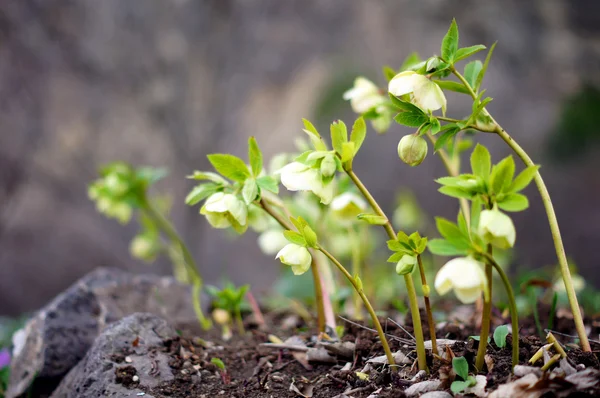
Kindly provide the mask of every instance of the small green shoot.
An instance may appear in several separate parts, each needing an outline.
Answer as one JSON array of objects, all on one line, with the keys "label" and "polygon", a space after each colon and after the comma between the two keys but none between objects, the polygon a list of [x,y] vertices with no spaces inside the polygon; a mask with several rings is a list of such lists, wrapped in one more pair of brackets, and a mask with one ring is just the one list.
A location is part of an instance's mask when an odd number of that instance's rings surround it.
[{"label": "small green shoot", "polygon": [[498,348],[505,348],[506,346],[506,339],[509,333],[509,329],[507,325],[501,325],[496,328],[493,335],[494,342]]},{"label": "small green shoot", "polygon": [[463,380],[455,380],[451,385],[451,391],[456,394],[464,391],[468,388],[475,385],[477,383],[475,378],[473,376],[469,376],[469,366],[466,359],[463,357],[454,357],[452,361],[452,365],[453,369],[457,376]]}]

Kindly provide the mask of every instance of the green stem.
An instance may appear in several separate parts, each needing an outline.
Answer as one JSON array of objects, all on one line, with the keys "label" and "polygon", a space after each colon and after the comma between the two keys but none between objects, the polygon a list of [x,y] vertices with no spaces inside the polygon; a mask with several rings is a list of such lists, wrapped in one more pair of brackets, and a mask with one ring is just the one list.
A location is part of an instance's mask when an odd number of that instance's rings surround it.
[{"label": "green stem", "polygon": [[335,257],[322,247],[317,247],[316,249],[322,252],[338,269],[349,281],[360,296],[367,310],[371,317],[380,339],[383,348],[389,364],[393,371],[397,371],[397,367],[395,366],[395,362],[384,332],[377,316],[370,302],[364,292],[362,287],[357,282],[357,281]]},{"label": "green stem", "polygon": [[241,335],[245,334],[245,329],[243,323],[243,321],[240,308],[239,309],[239,305],[235,310],[235,317],[238,330],[239,334]]},{"label": "green stem", "polygon": [[[419,309],[414,283],[411,274],[405,274],[404,279],[409,300],[409,305],[412,318],[417,350],[418,365],[420,370],[427,370],[426,355],[423,334]],[[363,183],[352,170],[346,170],[346,172],[373,209],[379,216],[385,217],[387,221],[383,226],[391,240],[397,239],[396,234],[391,223],[379,205]]]},{"label": "green stem", "polygon": [[[360,242],[355,232],[352,227],[348,228],[352,249],[352,275],[361,275],[361,261],[360,246]],[[363,320],[362,301],[360,295],[355,291],[354,303],[355,319],[358,320]]]},{"label": "green stem", "polygon": [[[317,309],[317,313],[318,329],[320,333],[325,331],[325,313],[323,287],[319,271],[314,260],[314,255],[311,266],[311,270],[313,278],[313,282],[315,291],[315,301]],[[262,197],[261,199],[257,204],[262,208],[286,230],[294,230],[294,227],[268,204]],[[327,297],[329,299],[328,294]]]},{"label": "green stem", "polygon": [[[535,176],[535,181],[541,196],[547,215],[555,247],[563,281],[574,319],[575,326],[579,337],[582,350],[587,352],[591,352],[591,347],[588,340],[573,283],[557,219],[549,193],[540,173],[538,171]],[[481,131],[486,132],[492,132],[498,134],[505,142],[521,159],[527,167],[535,165],[531,158],[499,124],[492,116],[488,113],[493,125],[493,129],[483,128],[476,127]],[[452,72],[463,84],[469,90],[471,97],[475,100],[477,95],[463,76],[452,66]]]},{"label": "green stem", "polygon": [[417,258],[423,289],[424,299],[425,308],[428,320],[428,325],[430,334],[430,338],[432,343],[432,351],[434,355],[438,355],[437,343],[436,336],[436,330],[430,303],[429,295],[430,289],[427,283],[424,267],[420,253]]},{"label": "green stem", "polygon": [[[484,256],[489,264],[495,268],[501,278],[508,296],[508,302],[511,319],[512,331],[512,367],[516,366],[519,361],[519,333],[518,316],[515,298],[513,290],[509,280],[505,272],[494,259],[491,255],[485,253]],[[491,295],[490,297],[490,303],[491,301]]]},{"label": "green stem", "polygon": [[[484,301],[482,311],[482,318],[479,345],[475,364],[476,370],[482,370],[485,362],[485,357],[487,349],[491,321],[492,299],[492,289],[493,267],[491,264],[486,263],[485,268],[485,274],[486,276],[488,293],[484,297]],[[489,255],[492,255],[492,246],[488,245],[487,249]]]},{"label": "green stem", "polygon": [[142,209],[146,212],[149,217],[155,221],[158,226],[167,236],[172,243],[180,247],[182,253],[188,276],[188,280],[192,285],[192,300],[195,313],[203,329],[206,330],[211,329],[212,323],[204,314],[202,308],[200,299],[203,286],[203,281],[198,271],[194,260],[189,250],[172,225],[160,212],[155,209],[149,201],[145,199],[142,205]]}]

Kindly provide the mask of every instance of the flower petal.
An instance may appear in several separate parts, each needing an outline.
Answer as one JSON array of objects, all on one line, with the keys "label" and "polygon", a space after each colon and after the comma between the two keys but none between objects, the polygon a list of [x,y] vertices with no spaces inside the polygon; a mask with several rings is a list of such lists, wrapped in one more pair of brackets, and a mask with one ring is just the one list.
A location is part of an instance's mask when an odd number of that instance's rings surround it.
[{"label": "flower petal", "polygon": [[405,71],[398,74],[389,82],[388,87],[388,91],[394,95],[399,96],[407,94],[413,92],[415,85],[414,76],[417,75],[415,71]]},{"label": "flower petal", "polygon": [[421,75],[416,75],[414,78],[415,84],[413,93],[415,104],[425,111],[434,111],[446,107],[446,99],[440,87],[435,83],[426,77]]}]

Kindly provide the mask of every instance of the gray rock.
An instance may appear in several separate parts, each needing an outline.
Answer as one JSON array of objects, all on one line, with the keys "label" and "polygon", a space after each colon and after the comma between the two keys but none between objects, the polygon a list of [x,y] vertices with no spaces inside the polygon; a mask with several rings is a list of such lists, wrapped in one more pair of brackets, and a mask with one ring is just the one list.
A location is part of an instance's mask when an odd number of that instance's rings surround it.
[{"label": "gray rock", "polygon": [[[177,337],[175,330],[169,326],[165,320],[152,314],[146,313],[135,313],[107,327],[95,341],[93,345],[82,360],[70,371],[51,396],[51,398],[121,397],[132,396],[145,392],[146,388],[152,388],[162,382],[172,380],[174,377],[168,364],[169,356],[160,349],[164,346],[164,341]],[[128,369],[127,375],[117,381],[117,372]],[[136,347],[132,347],[132,342],[139,337],[139,342]],[[133,375],[139,377],[139,383],[133,383]],[[123,360],[123,351],[128,351],[127,359]],[[153,397],[146,393],[144,397]]]},{"label": "gray rock", "polygon": [[441,380],[428,380],[420,382],[414,384],[405,390],[405,394],[409,397],[418,397],[425,393],[438,390],[441,386]]},{"label": "gray rock", "polygon": [[443,391],[430,391],[432,392],[428,392],[420,396],[420,398],[452,398],[452,396],[450,393]]},{"label": "gray rock", "polygon": [[135,275],[113,268],[99,268],[81,279],[38,312],[25,326],[19,334],[19,338],[23,343],[15,349],[9,386],[6,397],[11,398],[23,394],[32,383],[43,384],[46,392],[57,385],[61,378],[82,359],[100,332],[109,324],[135,312],[147,312],[162,316],[175,328],[195,327],[196,321],[190,298],[190,288],[172,278],[149,275]]}]

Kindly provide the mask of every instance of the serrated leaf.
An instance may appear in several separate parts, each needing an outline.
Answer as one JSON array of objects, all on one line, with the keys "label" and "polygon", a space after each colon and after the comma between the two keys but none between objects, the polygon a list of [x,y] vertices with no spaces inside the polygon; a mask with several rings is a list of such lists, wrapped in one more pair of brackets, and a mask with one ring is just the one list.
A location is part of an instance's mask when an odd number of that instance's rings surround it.
[{"label": "serrated leaf", "polygon": [[473,45],[475,46],[466,47],[458,49],[454,57],[454,62],[457,62],[461,60],[469,57],[480,51],[481,51],[487,48],[483,45]]},{"label": "serrated leaf", "polygon": [[489,50],[482,68],[477,76],[474,89],[476,93],[477,92],[479,91],[480,87],[488,67],[489,63],[497,42],[493,43]]},{"label": "serrated leaf", "polygon": [[468,363],[465,357],[454,357],[452,360],[452,367],[456,374],[462,378],[464,380],[468,379],[469,367]]},{"label": "serrated leaf", "polygon": [[479,74],[483,66],[482,61],[476,60],[465,65],[464,72],[464,76],[467,81],[471,87],[471,88],[475,89],[476,81]]},{"label": "serrated leaf", "polygon": [[462,188],[450,186],[443,186],[438,189],[439,192],[448,196],[456,198],[460,198],[471,199],[473,196],[473,194]]},{"label": "serrated leaf", "polygon": [[254,179],[250,178],[248,178],[244,183],[244,185],[242,189],[242,196],[244,200],[247,205],[251,204],[256,198],[258,194],[258,187],[257,183]]},{"label": "serrated leaf", "polygon": [[403,231],[399,230],[397,234],[397,240],[400,242],[407,243],[408,245],[409,239],[409,238],[407,234]]},{"label": "serrated leaf", "polygon": [[306,241],[306,244],[311,247],[315,247],[317,243],[317,236],[313,229],[310,226],[306,225],[303,229],[303,234]]},{"label": "serrated leaf", "polygon": [[305,246],[308,244],[303,236],[303,235],[297,232],[288,230],[285,230],[283,233],[284,237],[291,243],[301,246]]},{"label": "serrated leaf", "polygon": [[529,207],[529,202],[527,197],[521,194],[515,193],[507,195],[502,200],[497,202],[499,208],[506,211],[514,212],[523,211]]},{"label": "serrated leaf", "polygon": [[220,184],[206,183],[204,184],[198,185],[193,188],[185,198],[185,204],[192,206],[198,203],[204,199],[217,192],[223,187]]},{"label": "serrated leaf", "polygon": [[370,224],[373,225],[385,225],[388,221],[386,217],[381,216],[374,214],[366,213],[362,213],[356,217],[360,220],[365,221]]},{"label": "serrated leaf", "polygon": [[436,152],[443,148],[447,143],[450,140],[460,131],[460,127],[456,126],[448,129],[441,135],[438,137],[435,143],[434,148],[434,152]]},{"label": "serrated leaf", "polygon": [[460,230],[458,226],[450,221],[442,217],[436,217],[436,226],[440,234],[447,240],[451,241],[462,238],[463,234]]},{"label": "serrated leaf", "polygon": [[450,242],[444,239],[433,239],[428,242],[427,246],[430,252],[433,254],[441,256],[458,256],[465,255],[469,252],[467,250],[462,248],[458,248]]},{"label": "serrated leaf", "polygon": [[249,153],[248,155],[253,175],[256,177],[261,173],[263,166],[263,158],[262,153],[259,148],[255,138],[250,136],[248,143]]},{"label": "serrated leaf", "polygon": [[304,127],[303,131],[308,134],[312,144],[316,151],[327,151],[327,145],[323,142],[322,138],[312,123],[306,119],[302,119],[303,121]]},{"label": "serrated leaf", "polygon": [[274,193],[276,194],[279,192],[279,188],[278,183],[276,179],[270,176],[264,176],[256,179],[256,182],[260,188]]},{"label": "serrated leaf", "polygon": [[242,182],[246,180],[250,175],[248,168],[242,159],[230,154],[208,154],[208,159],[215,169],[218,172],[225,177],[235,181]]},{"label": "serrated leaf", "polygon": [[470,94],[469,90],[462,84],[457,82],[446,80],[434,80],[434,82],[440,86],[443,89],[447,90],[464,94]]},{"label": "serrated leaf", "polygon": [[493,167],[490,177],[490,184],[494,193],[498,194],[505,191],[510,185],[512,181],[514,174],[515,168],[515,164],[512,155],[509,156],[501,160],[498,164]]},{"label": "serrated leaf", "polygon": [[516,177],[507,190],[507,192],[514,193],[518,192],[526,188],[531,182],[535,177],[540,167],[539,165],[533,165],[535,166],[530,166],[525,169]]},{"label": "serrated leaf", "polygon": [[494,343],[495,343],[497,347],[502,348],[506,347],[506,337],[507,337],[509,333],[509,329],[507,325],[502,325],[497,327],[494,331],[493,336]]},{"label": "serrated leaf", "polygon": [[387,246],[389,250],[396,252],[396,251],[403,250],[403,248],[398,241],[394,240],[388,240],[387,242]]},{"label": "serrated leaf", "polygon": [[458,49],[459,36],[458,27],[455,19],[453,19],[449,29],[442,41],[441,50],[441,55],[444,60],[450,63],[453,63],[456,53]]},{"label": "serrated leaf", "polygon": [[427,122],[428,122],[429,118],[428,116],[421,112],[422,113],[410,112],[406,111],[398,114],[393,118],[399,124],[411,127],[418,127]]},{"label": "serrated leaf", "polygon": [[470,159],[471,167],[473,174],[480,177],[486,181],[490,175],[491,165],[491,156],[489,152],[486,147],[478,143],[471,155]]},{"label": "serrated leaf", "polygon": [[364,119],[360,116],[355,122],[352,128],[350,139],[350,142],[354,143],[354,155],[358,152],[364,141],[366,136],[366,125]]},{"label": "serrated leaf", "polygon": [[428,238],[426,237],[422,237],[424,238],[421,238],[417,246],[417,248],[416,250],[418,254],[422,254],[426,249],[428,244]]},{"label": "serrated leaf", "polygon": [[343,144],[348,141],[347,129],[345,124],[340,119],[336,122],[332,123],[330,128],[332,145],[336,152],[341,155],[343,150]]}]

